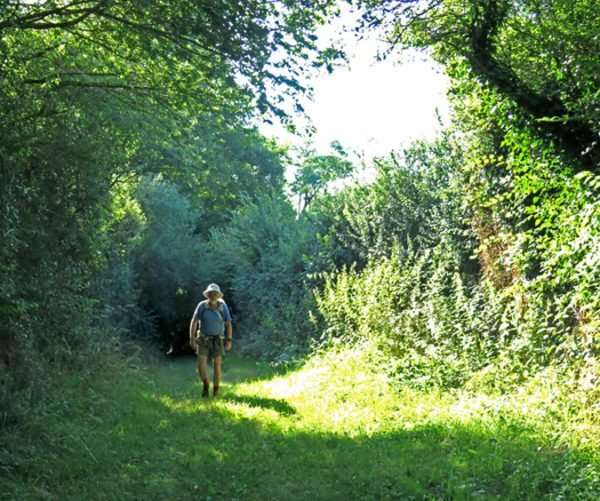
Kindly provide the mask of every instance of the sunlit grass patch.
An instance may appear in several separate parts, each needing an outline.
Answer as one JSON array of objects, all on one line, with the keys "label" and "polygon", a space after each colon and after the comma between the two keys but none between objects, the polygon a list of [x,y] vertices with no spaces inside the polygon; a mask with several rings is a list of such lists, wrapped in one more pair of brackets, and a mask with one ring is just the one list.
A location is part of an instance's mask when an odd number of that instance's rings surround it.
[{"label": "sunlit grass patch", "polygon": [[[468,498],[472,497],[495,498],[545,497],[544,493],[580,493],[579,498],[585,499],[600,486],[597,450],[583,454],[576,447],[583,442],[575,436],[577,425],[587,433],[591,428],[569,422],[569,416],[551,379],[547,378],[509,394],[457,390],[442,392],[438,390],[420,391],[394,385],[360,349],[348,347],[315,356],[299,369],[278,375],[268,370],[264,379],[253,377],[227,383],[221,399],[205,401],[199,398],[199,387],[191,374],[192,388],[184,395],[161,395],[158,400],[175,413],[208,420],[214,428],[216,415],[224,418],[226,430],[218,432],[226,442],[236,436],[245,442],[241,449],[246,453],[255,453],[257,449],[276,456],[277,468],[284,467],[299,474],[317,467],[338,469],[335,486],[321,486],[322,492],[337,493],[349,489],[368,492],[377,481],[379,496],[384,497],[390,492],[404,492],[407,496]],[[289,489],[304,483],[293,473],[289,473],[295,480]],[[298,492],[313,492],[308,485]],[[346,485],[345,479],[345,471],[351,476]],[[263,485],[262,489],[272,492],[270,487]],[[247,430],[239,435],[236,428]],[[562,409],[561,414],[551,409]]]},{"label": "sunlit grass patch", "polygon": [[[297,417],[291,426],[282,415],[274,424],[295,434],[299,432],[332,434],[361,441],[377,437],[394,437],[395,446],[402,447],[399,433],[410,433],[410,450],[426,457],[434,450],[447,456],[457,481],[449,479],[446,487],[458,496],[483,495],[508,491],[528,492],[527,476],[532,476],[533,491],[558,488],[555,484],[579,481],[600,487],[597,444],[586,447],[596,453],[580,455],[575,448],[598,439],[598,429],[591,422],[577,423],[565,407],[566,394],[558,392],[557,382],[546,377],[510,394],[458,390],[443,392],[438,390],[420,391],[395,386],[371,363],[366,362],[363,350],[350,349],[330,351],[312,359],[300,370],[265,381],[238,387],[239,392],[253,391],[277,399],[285,399],[297,410]],[[464,479],[478,476],[495,478],[496,487],[481,490],[482,481]],[[544,462],[550,468],[555,468],[556,479],[544,481]],[[504,485],[502,478],[511,479]]]},{"label": "sunlit grass patch", "polygon": [[[303,429],[321,430],[330,433],[341,433],[352,436],[376,431],[384,421],[394,402],[393,393],[384,374],[372,371],[366,363],[364,355],[355,349],[346,351],[332,352],[311,359],[299,370],[253,385],[252,390],[264,393],[275,399],[286,399],[296,410],[298,415],[297,426]],[[250,390],[245,384],[238,389],[242,392]]]}]

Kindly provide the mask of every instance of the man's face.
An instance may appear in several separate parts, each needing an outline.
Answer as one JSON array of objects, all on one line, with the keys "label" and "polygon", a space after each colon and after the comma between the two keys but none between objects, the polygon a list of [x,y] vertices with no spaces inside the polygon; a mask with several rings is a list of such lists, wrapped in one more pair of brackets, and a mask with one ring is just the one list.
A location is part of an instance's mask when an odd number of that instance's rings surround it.
[{"label": "man's face", "polygon": [[208,298],[211,303],[214,303],[218,301],[219,295],[216,291],[211,291],[206,294],[208,294]]}]

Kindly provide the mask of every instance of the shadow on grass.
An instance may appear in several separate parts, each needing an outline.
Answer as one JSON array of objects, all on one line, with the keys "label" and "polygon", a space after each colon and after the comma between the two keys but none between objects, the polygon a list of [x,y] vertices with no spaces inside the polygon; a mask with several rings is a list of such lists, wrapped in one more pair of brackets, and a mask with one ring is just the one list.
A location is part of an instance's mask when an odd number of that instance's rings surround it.
[{"label": "shadow on grass", "polygon": [[281,399],[274,399],[251,395],[238,395],[234,393],[228,392],[221,399],[221,401],[246,404],[252,407],[259,407],[263,409],[272,409],[284,416],[290,416],[296,414],[296,409],[286,401]]}]

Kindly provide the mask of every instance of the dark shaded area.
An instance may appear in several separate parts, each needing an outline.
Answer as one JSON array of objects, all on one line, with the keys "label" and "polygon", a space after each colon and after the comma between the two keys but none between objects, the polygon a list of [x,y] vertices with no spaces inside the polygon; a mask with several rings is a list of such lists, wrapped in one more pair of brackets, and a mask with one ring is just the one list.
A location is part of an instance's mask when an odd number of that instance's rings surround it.
[{"label": "dark shaded area", "polygon": [[187,324],[183,318],[178,321],[171,321],[158,317],[156,324],[157,332],[159,332],[162,338],[168,341],[168,349],[166,353],[168,356],[187,355],[194,354],[189,344],[189,339],[188,328],[189,320]]}]

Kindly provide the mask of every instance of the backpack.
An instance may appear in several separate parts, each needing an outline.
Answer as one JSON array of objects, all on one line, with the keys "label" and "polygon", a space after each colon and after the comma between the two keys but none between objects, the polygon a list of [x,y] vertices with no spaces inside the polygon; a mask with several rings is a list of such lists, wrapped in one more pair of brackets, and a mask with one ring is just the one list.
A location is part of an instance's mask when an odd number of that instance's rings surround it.
[{"label": "backpack", "polygon": [[[201,321],[202,317],[202,316],[204,312],[208,309],[208,300],[207,300],[200,302],[200,308],[198,316]],[[216,311],[218,312],[220,316],[222,321],[224,322],[224,304],[222,300],[218,300],[218,307]]]}]

